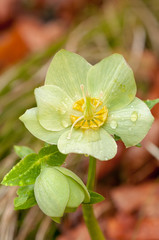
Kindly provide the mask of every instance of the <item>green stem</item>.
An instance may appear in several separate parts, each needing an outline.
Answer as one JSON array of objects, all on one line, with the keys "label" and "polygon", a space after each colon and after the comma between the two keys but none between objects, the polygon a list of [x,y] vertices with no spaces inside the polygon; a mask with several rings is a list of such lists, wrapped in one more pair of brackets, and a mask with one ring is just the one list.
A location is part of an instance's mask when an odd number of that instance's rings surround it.
[{"label": "green stem", "polygon": [[[83,204],[82,206],[83,210],[83,214],[85,222],[92,240],[105,240],[105,238],[100,228],[96,218],[95,217],[93,209],[93,206],[90,204]],[[92,157],[90,157],[89,166],[88,174],[87,185],[88,190],[93,190],[94,188],[95,183],[96,167],[96,159]]]},{"label": "green stem", "polygon": [[92,190],[93,191],[95,183],[96,171],[96,160],[95,158],[90,156],[89,164],[88,175],[87,182],[87,186],[88,190]]}]

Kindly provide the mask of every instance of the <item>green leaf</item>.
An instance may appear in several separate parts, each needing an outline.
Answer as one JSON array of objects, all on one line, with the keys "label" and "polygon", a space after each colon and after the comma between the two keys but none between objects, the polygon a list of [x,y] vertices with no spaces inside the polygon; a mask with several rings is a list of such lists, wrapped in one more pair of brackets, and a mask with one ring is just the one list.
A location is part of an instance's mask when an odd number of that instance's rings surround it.
[{"label": "green leaf", "polygon": [[63,154],[59,152],[59,151],[56,145],[50,145],[50,146],[42,148],[39,153],[38,155],[40,159],[43,159],[43,163],[44,162],[50,166],[61,166],[64,162],[66,157],[67,156]]},{"label": "green leaf", "polygon": [[114,137],[115,141],[118,141],[122,139],[118,136],[114,134]]},{"label": "green leaf", "polygon": [[136,144],[138,145],[134,145],[137,147],[142,147],[141,143]]},{"label": "green leaf", "polygon": [[150,109],[152,109],[158,102],[159,104],[159,97],[158,99],[150,100],[146,100],[144,101],[149,108]]},{"label": "green leaf", "polygon": [[24,146],[14,146],[14,149],[17,155],[21,158],[23,158],[32,153],[34,153],[34,152],[31,148]]},{"label": "green leaf", "polygon": [[90,198],[90,202],[85,204],[93,204],[98,203],[104,200],[105,198],[101,195],[95,192],[89,190]]},{"label": "green leaf", "polygon": [[3,185],[10,186],[16,186],[16,185],[20,186],[24,186],[34,184],[35,181],[41,170],[41,164],[47,164],[51,166],[59,166],[64,162],[66,155],[61,154],[58,150],[56,146],[52,145],[54,146],[45,147],[40,150],[39,154],[35,154],[35,153],[30,154],[23,159],[16,165],[12,168],[10,172],[5,176],[2,182]]},{"label": "green leaf", "polygon": [[37,154],[34,153],[27,156],[23,159],[16,165],[12,168],[10,172],[5,176],[2,182],[3,185],[10,186],[17,186],[15,185],[22,186],[34,184],[36,178],[40,173],[40,161]]},{"label": "green leaf", "polygon": [[61,218],[59,217],[51,217],[51,219],[55,222],[59,224],[61,223]]},{"label": "green leaf", "polygon": [[14,208],[15,210],[26,209],[31,207],[37,204],[35,199],[34,192],[34,185],[30,185],[28,186],[24,186],[19,188],[17,192],[18,195],[19,196],[14,199]]}]

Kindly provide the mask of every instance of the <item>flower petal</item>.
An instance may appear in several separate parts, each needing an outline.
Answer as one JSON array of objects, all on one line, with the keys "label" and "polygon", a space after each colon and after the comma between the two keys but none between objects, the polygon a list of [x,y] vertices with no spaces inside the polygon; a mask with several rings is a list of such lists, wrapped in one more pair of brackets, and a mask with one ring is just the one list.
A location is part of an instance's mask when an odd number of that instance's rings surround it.
[{"label": "flower petal", "polygon": [[83,201],[85,197],[83,189],[80,186],[80,185],[71,178],[67,178],[68,184],[69,184],[70,192],[69,199],[67,203],[67,208],[77,208]]},{"label": "flower petal", "polygon": [[70,130],[61,135],[58,141],[58,147],[61,152],[66,154],[71,152],[75,153],[86,154],[93,156],[101,160],[106,160],[110,159],[114,157],[117,151],[117,146],[115,141],[114,140],[104,129],[100,128],[98,131],[94,130],[88,130],[82,131],[81,129],[75,130],[77,129],[73,129],[71,134],[71,138],[68,139],[68,135],[70,134]]},{"label": "flower petal", "polygon": [[88,93],[93,97],[98,97],[102,95],[101,99],[106,106],[107,106],[108,110],[115,110],[125,106],[129,104],[134,98],[136,94],[136,84],[135,82],[133,73],[131,69],[127,64],[125,60],[122,55],[116,54],[111,55],[111,56],[104,59],[100,62],[93,66],[88,73],[87,84],[88,89]]},{"label": "flower petal", "polygon": [[54,57],[50,65],[47,73],[46,78],[45,84],[50,85],[56,85],[63,89],[74,101],[81,98],[82,97],[82,93],[80,87],[81,83],[82,84],[86,85],[86,81],[87,73],[91,66],[85,59],[78,55],[74,53],[64,50],[60,50]]},{"label": "flower petal", "polygon": [[116,135],[121,137],[122,141],[125,143],[126,147],[132,146],[138,144],[145,136],[149,130],[151,126],[154,119],[149,109],[145,103],[136,97],[130,104],[122,109],[116,111],[110,112],[109,113],[108,119],[105,125],[103,126],[107,132],[108,131],[111,134],[116,134]]},{"label": "flower petal", "polygon": [[32,109],[28,109],[20,118],[20,119],[24,124],[27,129],[36,137],[50,144],[57,144],[58,140],[60,136],[65,130],[53,132],[54,131],[49,131],[43,128],[40,124],[37,118],[37,108],[30,108]]},{"label": "flower petal", "polygon": [[35,197],[39,207],[45,214],[51,217],[62,217],[63,215],[68,202],[70,193],[69,184],[66,177],[58,171],[55,169],[50,167],[46,167],[48,168],[43,169],[40,174],[37,178],[35,182],[34,189]]},{"label": "flower petal", "polygon": [[71,125],[71,121],[70,117],[72,110],[73,102],[69,96],[60,88],[56,86],[52,85],[46,85],[35,89],[35,95],[37,103],[38,109],[38,119],[40,123],[45,129],[53,131],[59,131]]},{"label": "flower petal", "polygon": [[54,167],[66,176],[69,177],[75,181],[80,185],[83,190],[85,194],[85,198],[84,201],[85,203],[90,201],[90,196],[88,191],[86,187],[80,178],[73,172],[66,168],[62,167]]}]

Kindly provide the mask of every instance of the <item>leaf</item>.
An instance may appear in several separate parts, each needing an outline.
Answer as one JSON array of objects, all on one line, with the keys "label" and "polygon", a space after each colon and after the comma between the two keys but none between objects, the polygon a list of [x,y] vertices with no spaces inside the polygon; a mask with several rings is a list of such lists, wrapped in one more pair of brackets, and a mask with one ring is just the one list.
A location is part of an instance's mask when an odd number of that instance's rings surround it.
[{"label": "leaf", "polygon": [[117,141],[122,139],[118,136],[114,134],[114,140]]},{"label": "leaf", "polygon": [[37,204],[36,201],[34,194],[34,185],[30,185],[28,186],[24,186],[19,188],[17,192],[18,195],[19,196],[14,199],[14,208],[15,210],[26,209],[31,207]]},{"label": "leaf", "polygon": [[89,190],[90,198],[90,202],[85,204],[93,204],[98,203],[104,200],[105,198],[101,195],[95,192]]},{"label": "leaf", "polygon": [[59,224],[61,223],[61,218],[59,217],[51,217],[51,219],[55,222]]},{"label": "leaf", "polygon": [[40,173],[40,161],[37,154],[34,153],[27,156],[23,159],[11,169],[11,170],[4,178],[2,182],[3,185],[10,186],[17,186],[15,185],[22,186],[34,184],[36,178]]},{"label": "leaf", "polygon": [[40,150],[39,154],[37,154],[33,153],[28,155],[17,164],[11,170],[4,178],[2,182],[3,185],[10,186],[16,186],[16,185],[20,186],[24,186],[34,184],[35,181],[37,177],[40,173],[42,164],[47,164],[51,166],[59,166],[64,162],[66,155],[62,154],[58,151],[57,147],[53,145],[54,146],[45,147]]},{"label": "leaf", "polygon": [[146,100],[144,101],[149,108],[150,109],[152,109],[158,102],[159,104],[159,97],[158,99],[150,100]]},{"label": "leaf", "polygon": [[134,145],[137,147],[142,147],[141,143],[136,144],[138,145]]},{"label": "leaf", "polygon": [[50,166],[61,166],[64,162],[66,157],[67,156],[63,154],[59,152],[59,151],[56,145],[51,145],[46,147],[45,147],[40,150],[39,155],[38,153],[39,158],[43,158],[43,161]]},{"label": "leaf", "polygon": [[34,153],[34,152],[31,148],[24,146],[14,146],[14,149],[17,155],[21,158],[23,158],[32,153]]}]

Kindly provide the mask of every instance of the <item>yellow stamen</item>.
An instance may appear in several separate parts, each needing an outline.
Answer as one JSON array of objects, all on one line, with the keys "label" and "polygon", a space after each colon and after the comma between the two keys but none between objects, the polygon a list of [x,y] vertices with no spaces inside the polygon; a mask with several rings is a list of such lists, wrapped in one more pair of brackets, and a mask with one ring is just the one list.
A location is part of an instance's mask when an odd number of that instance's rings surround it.
[{"label": "yellow stamen", "polygon": [[[82,113],[82,116],[76,116],[72,115],[70,116],[72,124],[73,124],[71,128],[71,133],[73,127],[78,128],[80,128],[84,130],[88,129],[92,129],[96,130],[104,124],[107,119],[108,115],[108,110],[105,105],[102,108],[103,103],[98,99],[100,98],[92,98],[88,96],[84,97],[86,98],[82,98],[74,103],[73,105],[73,109],[78,111]],[[100,107],[101,105],[101,109]]]}]

